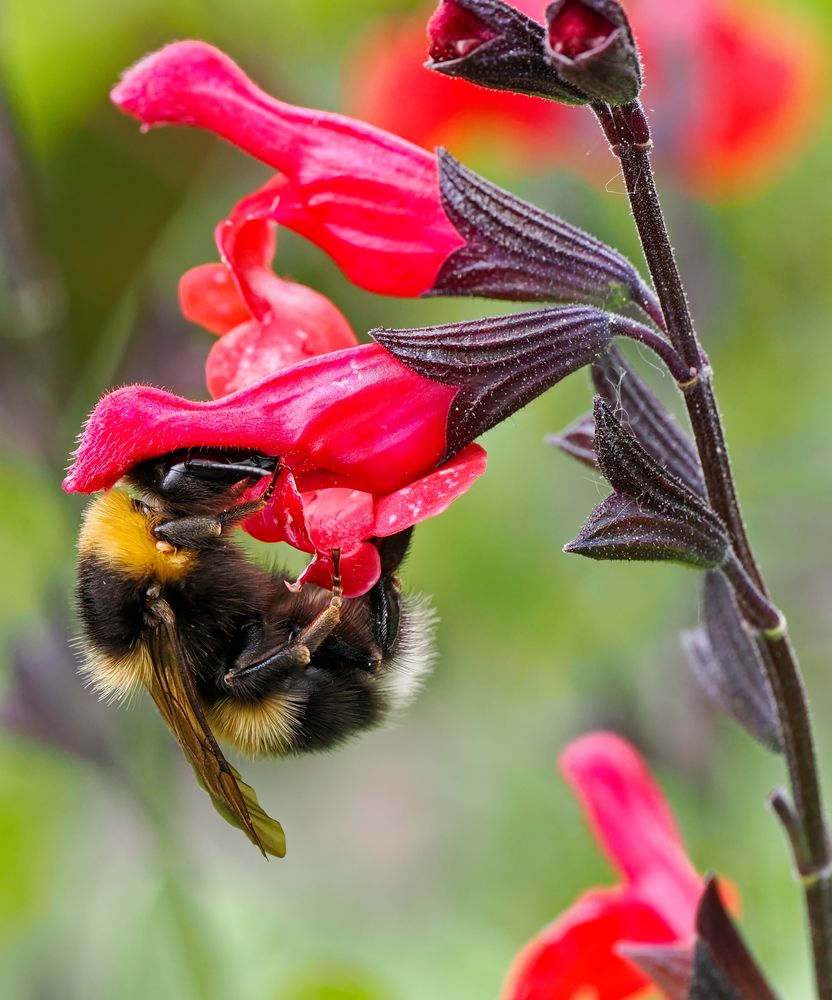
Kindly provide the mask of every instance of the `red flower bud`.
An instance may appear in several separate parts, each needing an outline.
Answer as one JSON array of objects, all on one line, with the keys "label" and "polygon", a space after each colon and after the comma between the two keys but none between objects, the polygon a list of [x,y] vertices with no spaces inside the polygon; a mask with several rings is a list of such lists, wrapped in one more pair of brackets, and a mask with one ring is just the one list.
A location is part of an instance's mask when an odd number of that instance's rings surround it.
[{"label": "red flower bud", "polygon": [[577,57],[604,45],[617,30],[616,26],[604,16],[581,3],[574,0],[562,0],[558,10],[550,14],[549,31],[549,45],[553,51],[574,61]]},{"label": "red flower bud", "polygon": [[544,49],[544,28],[512,5],[496,0],[440,0],[439,6],[429,21],[428,30],[430,60],[428,67],[446,75],[460,78],[483,87],[548,98],[567,104],[584,104],[590,99],[588,95],[561,78],[547,59]]},{"label": "red flower bud", "polygon": [[575,539],[564,547],[564,551],[599,559],[619,559],[657,561],[676,561],[691,566],[705,569],[723,565],[730,551],[730,544],[725,526],[702,496],[662,465],[617,418],[612,407],[600,395],[595,397],[594,412],[596,429],[594,443],[600,469],[614,490],[592,513]]},{"label": "red flower bud", "polygon": [[428,22],[427,31],[430,45],[429,50],[430,59],[436,62],[444,62],[468,56],[484,43],[496,37],[497,32],[471,10],[467,9],[456,0],[443,0]]},{"label": "red flower bud", "polygon": [[682,633],[682,643],[695,677],[711,700],[765,747],[774,752],[782,752],[782,740],[777,719],[777,709],[758,646],[744,621],[729,583],[721,573],[713,571],[706,575],[702,599],[703,624],[697,629]]},{"label": "red flower bud", "polygon": [[546,10],[548,25],[546,45],[550,60],[561,76],[596,100],[615,105],[629,103],[638,96],[642,83],[640,57],[624,10],[616,0],[555,0]]}]

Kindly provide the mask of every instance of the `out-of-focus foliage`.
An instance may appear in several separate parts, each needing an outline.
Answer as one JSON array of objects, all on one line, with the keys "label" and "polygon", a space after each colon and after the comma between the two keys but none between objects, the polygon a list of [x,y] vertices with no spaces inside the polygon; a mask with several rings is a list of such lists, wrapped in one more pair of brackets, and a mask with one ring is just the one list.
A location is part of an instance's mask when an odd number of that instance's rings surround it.
[{"label": "out-of-focus foliage", "polygon": [[[473,1000],[493,995],[517,947],[588,885],[612,880],[552,768],[557,748],[588,726],[614,725],[647,750],[678,815],[695,864],[729,874],[742,891],[747,935],[787,997],[807,989],[799,903],[781,837],[761,801],[780,776],[778,762],[709,714],[686,672],[675,631],[694,622],[696,577],[672,567],[598,565],[560,553],[601,493],[596,477],[541,443],[588,406],[587,378],[577,375],[489,436],[490,473],[446,515],[419,528],[406,576],[411,589],[432,593],[441,617],[441,663],[420,702],[400,724],[331,756],[256,764],[251,779],[288,830],[288,858],[268,864],[217,819],[146,700],[128,711],[101,706],[79,689],[69,648],[47,637],[71,632],[72,545],[81,503],[58,492],[62,467],[84,415],[105,388],[124,381],[148,380],[184,394],[204,394],[202,365],[212,338],[186,324],[176,312],[176,282],[186,268],[213,258],[212,225],[268,172],[205,136],[161,130],[145,137],[107,104],[107,92],[121,68],[164,41],[194,35],[220,45],[273,92],[299,103],[339,108],[342,61],[374,16],[417,6],[380,0],[253,0],[79,1],[6,0],[0,9],[0,411],[4,425],[0,449],[0,655],[4,730],[0,737],[0,996],[97,1000],[234,996],[236,1000]],[[828,378],[832,357],[828,235],[832,226],[832,134],[828,115],[812,144],[753,199],[705,208],[665,185],[670,222],[718,384],[750,527],[802,650],[820,729],[822,760],[832,770],[828,720],[832,533],[827,522],[832,473]],[[355,291],[320,253],[291,234],[281,234],[277,269],[332,296],[357,329],[447,321],[483,312],[482,303],[392,301]],[[638,253],[613,165],[606,193],[571,176],[493,177],[634,255]],[[825,0],[778,1],[784,13],[800,7],[831,46],[832,15]]]}]

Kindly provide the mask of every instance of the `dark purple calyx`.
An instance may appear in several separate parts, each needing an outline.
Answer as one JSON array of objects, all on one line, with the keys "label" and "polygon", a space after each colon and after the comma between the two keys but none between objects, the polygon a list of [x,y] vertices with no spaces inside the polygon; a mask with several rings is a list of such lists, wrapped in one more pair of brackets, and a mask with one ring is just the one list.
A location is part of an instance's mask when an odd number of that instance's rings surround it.
[{"label": "dark purple calyx", "polygon": [[597,101],[612,105],[628,104],[636,100],[642,85],[641,59],[625,11],[617,0],[554,0],[547,9],[546,49],[550,62],[561,77]]}]

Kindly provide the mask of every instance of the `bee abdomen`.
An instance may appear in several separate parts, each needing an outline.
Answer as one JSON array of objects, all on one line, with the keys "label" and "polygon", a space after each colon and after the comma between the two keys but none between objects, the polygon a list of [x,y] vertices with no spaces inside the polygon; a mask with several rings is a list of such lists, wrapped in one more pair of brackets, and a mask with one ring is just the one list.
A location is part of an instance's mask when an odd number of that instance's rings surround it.
[{"label": "bee abdomen", "polygon": [[134,650],[146,626],[144,595],[149,582],[128,577],[92,556],[81,559],[78,569],[77,607],[87,645],[98,653],[118,657]]}]

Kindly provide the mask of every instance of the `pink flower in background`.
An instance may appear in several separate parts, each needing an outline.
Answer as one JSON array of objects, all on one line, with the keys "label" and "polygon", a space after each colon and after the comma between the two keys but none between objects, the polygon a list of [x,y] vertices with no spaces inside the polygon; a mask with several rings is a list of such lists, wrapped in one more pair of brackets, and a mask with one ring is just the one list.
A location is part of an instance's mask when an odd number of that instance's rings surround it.
[{"label": "pink flower in background", "polygon": [[[770,177],[803,141],[821,100],[819,47],[810,26],[792,16],[735,0],[629,0],[626,5],[645,60],[645,89],[641,98],[650,113],[659,165],[673,172],[679,182],[706,196],[740,194]],[[481,151],[506,157],[525,169],[567,167],[602,184],[609,179],[610,160],[593,122],[587,112],[545,101],[486,90],[423,69],[428,47],[425,31],[430,6],[420,14],[390,17],[368,29],[347,68],[348,111],[430,149],[441,144],[460,156]],[[512,5],[542,23],[546,0],[516,0]]]},{"label": "pink flower in background", "polygon": [[622,879],[620,886],[587,890],[572,906],[528,943],[513,963],[501,1000],[575,1000],[588,996],[598,1000],[619,1000],[640,994],[651,981],[617,951],[625,944],[691,944],[694,938],[696,910],[705,885],[687,857],[669,807],[642,758],[628,742],[610,733],[590,733],[567,746],[559,759],[560,770],[585,809],[591,830]]}]

